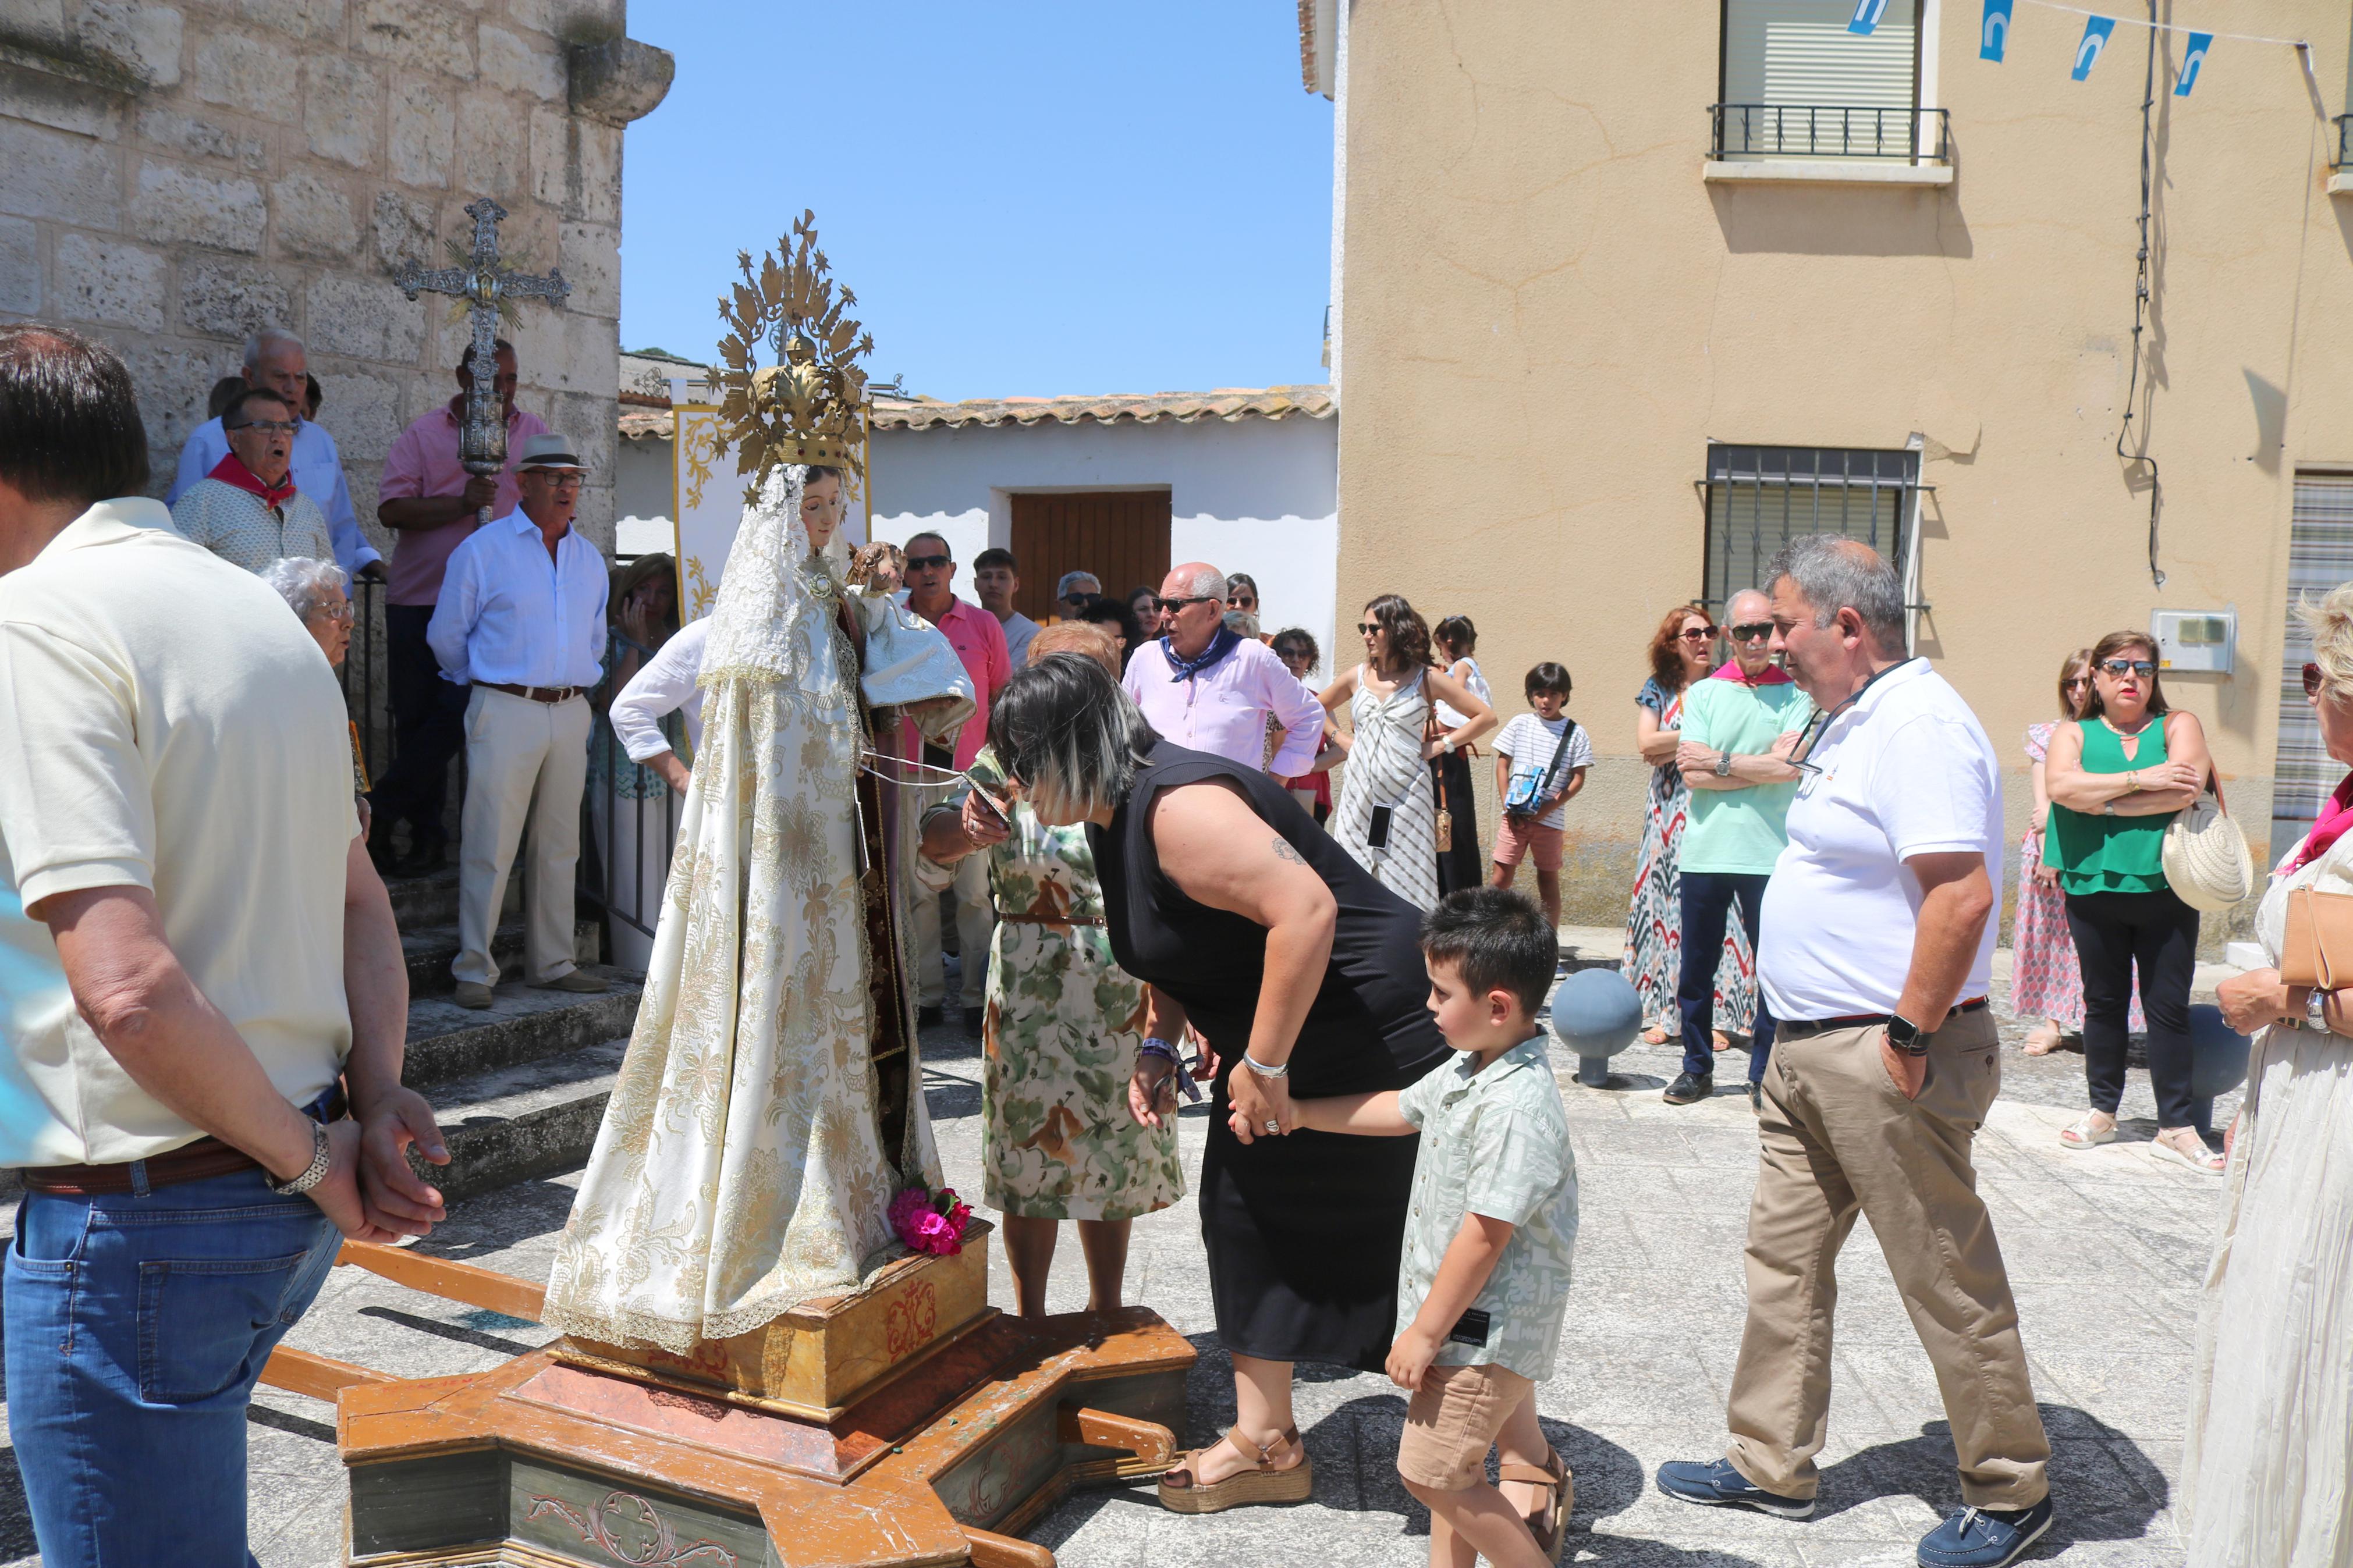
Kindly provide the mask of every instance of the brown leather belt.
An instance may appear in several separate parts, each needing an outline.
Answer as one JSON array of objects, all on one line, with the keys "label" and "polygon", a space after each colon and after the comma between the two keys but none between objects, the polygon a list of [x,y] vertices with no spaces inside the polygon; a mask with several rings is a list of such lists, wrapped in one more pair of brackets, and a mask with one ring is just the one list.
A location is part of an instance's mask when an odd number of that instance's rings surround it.
[{"label": "brown leather belt", "polygon": [[[138,1162],[24,1168],[18,1173],[26,1189],[48,1194],[66,1196],[112,1195],[138,1191],[133,1167],[144,1165],[144,1187],[153,1189],[260,1168],[259,1162],[246,1152],[208,1135],[175,1150]],[[348,1109],[342,1088],[337,1085],[321,1103],[305,1109],[305,1114],[330,1122],[341,1119]]]},{"label": "brown leather belt", "polygon": [[[1777,1037],[1793,1032],[1810,1035],[1835,1029],[1882,1026],[1891,1022],[1889,1015],[1858,1015],[1805,1020],[1775,1021]],[[1989,998],[1981,996],[1957,1003],[1940,1021],[1940,1026],[1964,1015],[1984,1009],[1989,1005]]]},{"label": "brown leather belt", "polygon": [[1051,926],[1081,926],[1102,927],[1106,923],[1102,917],[1052,917],[1029,914],[1013,914],[1001,912],[997,916],[999,921],[1006,923],[1047,925]]},{"label": "brown leather belt", "polygon": [[548,705],[560,703],[585,693],[586,688],[574,686],[544,688],[491,682],[475,682],[488,689]]}]

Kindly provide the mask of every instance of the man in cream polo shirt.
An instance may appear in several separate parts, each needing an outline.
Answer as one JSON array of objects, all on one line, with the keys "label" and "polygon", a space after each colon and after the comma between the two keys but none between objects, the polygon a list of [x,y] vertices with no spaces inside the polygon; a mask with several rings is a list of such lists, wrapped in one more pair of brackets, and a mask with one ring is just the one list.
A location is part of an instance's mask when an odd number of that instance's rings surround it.
[{"label": "man in cream polo shirt", "polygon": [[45,1563],[244,1562],[246,1402],[267,1353],[319,1289],[341,1235],[387,1239],[440,1218],[439,1194],[406,1172],[404,1147],[446,1160],[428,1109],[400,1083],[406,977],[388,900],[358,837],[343,698],[319,647],[270,587],[173,532],[164,507],[145,499],[147,444],[126,370],[111,351],[58,328],[0,324],[0,959],[10,977],[10,1033],[0,1060],[0,1164],[21,1168],[27,1192],[4,1265],[8,1423]]}]

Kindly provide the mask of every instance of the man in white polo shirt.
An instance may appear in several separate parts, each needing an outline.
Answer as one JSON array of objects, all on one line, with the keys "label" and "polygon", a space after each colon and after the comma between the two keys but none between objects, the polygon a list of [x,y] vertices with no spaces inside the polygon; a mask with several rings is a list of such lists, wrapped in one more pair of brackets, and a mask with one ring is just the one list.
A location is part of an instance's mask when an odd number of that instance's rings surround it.
[{"label": "man in white polo shirt", "polygon": [[1767,897],[1757,969],[1779,1033],[1763,1086],[1760,1163],[1746,1252],[1749,1310],[1728,1404],[1731,1441],[1724,1460],[1663,1465],[1659,1485],[1680,1500],[1801,1519],[1812,1514],[1830,1397],[1836,1257],[1859,1212],[1868,1217],[1939,1383],[1959,1465],[1963,1506],[1922,1541],[1917,1560],[1929,1568],[2000,1568],[2030,1549],[2052,1522],[2046,1471],[2051,1450],[2035,1405],[2012,1293],[1970,1158],[1971,1142],[2000,1087],[1995,1023],[1987,1003],[2003,843],[1999,761],[1968,706],[1924,660],[1904,657],[1903,598],[1895,574],[1868,547],[1834,534],[1796,539],[1767,567],[1775,647],[1821,714],[1789,754],[1801,776]]},{"label": "man in white polo shirt", "polygon": [[447,681],[472,687],[464,725],[469,773],[461,820],[459,951],[452,964],[455,1004],[475,1009],[490,1007],[500,972],[491,946],[510,872],[526,825],[531,830],[524,976],[533,986],[590,994],[607,991],[607,982],[577,970],[575,956],[575,884],[591,713],[586,692],[601,679],[608,578],[603,556],[573,526],[585,470],[564,435],[527,437],[517,468],[520,505],[469,536],[451,552],[427,637]]},{"label": "man in white polo shirt", "polygon": [[180,536],[147,487],[147,444],[127,371],[112,352],[60,328],[0,324],[0,973],[8,980],[10,1031],[0,1051],[0,1165],[21,1168],[26,1191],[5,1266],[7,1420],[44,1563],[61,1568],[88,1564],[246,1562],[246,1403],[269,1352],[315,1296],[343,1236],[380,1239],[429,1230],[441,1200],[406,1170],[405,1146],[447,1160],[428,1109],[399,1083],[408,995],[392,907],[358,837],[343,698],[315,642],[270,586]]}]

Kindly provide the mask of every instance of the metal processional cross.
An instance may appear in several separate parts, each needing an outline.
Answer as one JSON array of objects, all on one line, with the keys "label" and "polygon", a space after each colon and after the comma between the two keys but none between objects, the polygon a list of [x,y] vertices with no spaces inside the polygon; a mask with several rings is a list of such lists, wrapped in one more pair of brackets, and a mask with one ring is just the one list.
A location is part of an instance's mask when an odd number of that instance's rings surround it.
[{"label": "metal processional cross", "polygon": [[[473,334],[467,363],[471,376],[461,428],[460,462],[466,470],[476,477],[496,477],[506,463],[506,427],[494,386],[496,375],[495,349],[501,302],[504,300],[536,297],[560,303],[572,290],[557,267],[543,278],[513,272],[500,266],[497,226],[508,214],[501,205],[485,196],[464,209],[475,222],[470,265],[427,270],[411,262],[396,279],[406,297],[414,301],[421,291],[434,291],[466,299]],[[481,523],[490,521],[491,507],[484,506],[478,515]]]}]

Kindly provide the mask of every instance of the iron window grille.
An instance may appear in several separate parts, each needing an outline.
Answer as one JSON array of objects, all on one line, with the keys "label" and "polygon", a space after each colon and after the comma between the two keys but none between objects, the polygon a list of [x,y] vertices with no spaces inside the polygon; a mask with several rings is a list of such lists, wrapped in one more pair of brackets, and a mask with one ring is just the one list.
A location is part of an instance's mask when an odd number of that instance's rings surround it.
[{"label": "iron window grille", "polygon": [[1949,119],[1945,109],[1815,104],[1720,103],[1709,106],[1712,126],[1710,157],[1779,157],[1833,159],[1921,159],[1939,163],[1949,162]]},{"label": "iron window grille", "polygon": [[2341,169],[2353,162],[2353,112],[2336,117],[2334,122],[2337,132],[2335,149],[2331,161],[2331,167]]},{"label": "iron window grille", "polygon": [[1911,449],[1812,448],[1709,444],[1704,481],[1706,542],[1702,605],[1719,618],[1731,594],[1764,585],[1763,571],[1773,555],[1792,539],[1817,531],[1837,533],[1865,542],[1897,568],[1904,581],[1907,615],[1907,651],[1915,639],[1917,613],[1928,607],[1920,602],[1917,547],[1921,454]]}]

